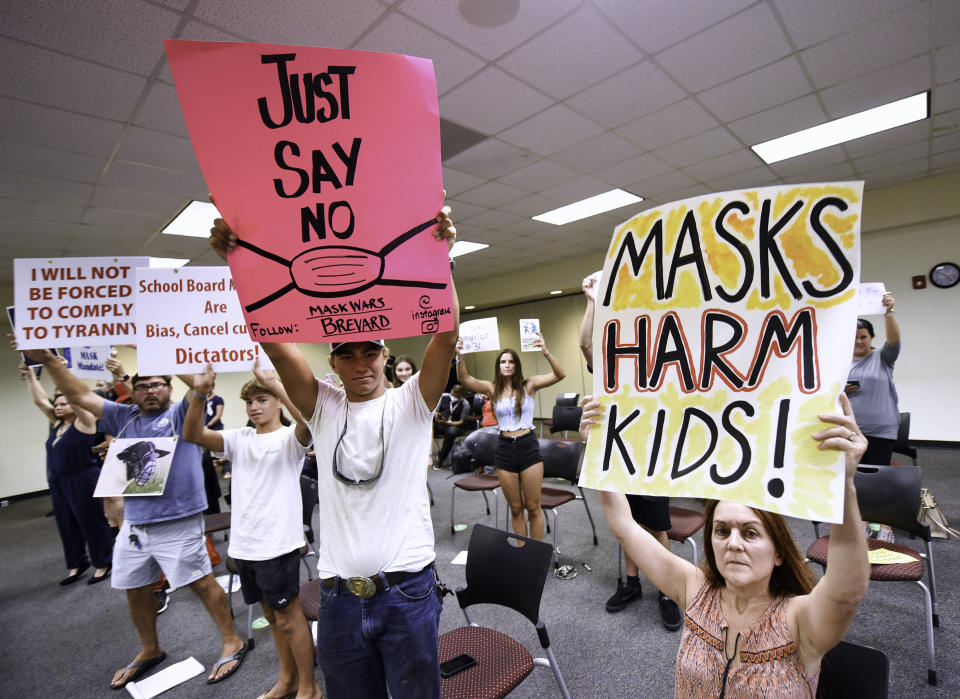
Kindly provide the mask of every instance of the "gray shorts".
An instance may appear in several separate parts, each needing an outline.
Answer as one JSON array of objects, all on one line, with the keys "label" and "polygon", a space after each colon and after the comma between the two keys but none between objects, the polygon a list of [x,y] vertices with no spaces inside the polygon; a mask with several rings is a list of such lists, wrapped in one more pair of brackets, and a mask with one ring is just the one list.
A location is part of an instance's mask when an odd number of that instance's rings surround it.
[{"label": "gray shorts", "polygon": [[111,584],[114,589],[131,589],[147,586],[156,582],[163,572],[172,587],[181,587],[197,581],[213,571],[205,543],[203,514],[196,514],[184,518],[151,524],[133,525],[124,520],[114,546]]}]

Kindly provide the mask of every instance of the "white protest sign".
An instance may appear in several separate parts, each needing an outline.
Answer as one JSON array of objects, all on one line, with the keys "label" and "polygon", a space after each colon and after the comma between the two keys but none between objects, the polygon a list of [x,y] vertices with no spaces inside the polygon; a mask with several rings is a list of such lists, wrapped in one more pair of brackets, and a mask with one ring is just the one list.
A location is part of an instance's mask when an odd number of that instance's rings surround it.
[{"label": "white protest sign", "polygon": [[136,270],[136,302],[138,358],[139,372],[144,375],[199,373],[210,362],[217,372],[243,372],[250,371],[256,358],[269,367],[259,345],[250,340],[228,267],[183,267],[176,269],[142,268]]},{"label": "white protest sign", "polygon": [[134,269],[149,265],[149,257],[87,258],[23,258],[14,260],[14,289],[17,324],[16,333],[19,349],[35,349],[79,345],[94,339],[100,343],[119,344],[133,344],[136,336],[133,303]]},{"label": "white protest sign", "polygon": [[499,331],[496,317],[485,318],[460,322],[459,330],[460,338],[463,342],[462,354],[500,349]]},{"label": "white protest sign", "polygon": [[94,497],[108,497],[153,496],[162,495],[166,486],[178,437],[174,437],[126,438],[116,438],[111,441],[104,462],[94,493]]},{"label": "white protest sign", "polygon": [[886,310],[882,303],[883,296],[886,292],[884,283],[861,283],[858,288],[856,301],[857,303],[857,315],[880,315],[884,314]]},{"label": "white protest sign", "polygon": [[64,348],[64,355],[69,360],[72,373],[79,378],[87,379],[113,381],[113,377],[110,371],[106,368],[105,363],[110,356],[110,345],[100,346],[83,346]]},{"label": "white protest sign", "polygon": [[525,352],[530,351],[539,351],[539,347],[535,344],[537,340],[537,336],[540,332],[540,323],[539,319],[534,318],[530,319],[519,319],[520,333],[520,350]]}]

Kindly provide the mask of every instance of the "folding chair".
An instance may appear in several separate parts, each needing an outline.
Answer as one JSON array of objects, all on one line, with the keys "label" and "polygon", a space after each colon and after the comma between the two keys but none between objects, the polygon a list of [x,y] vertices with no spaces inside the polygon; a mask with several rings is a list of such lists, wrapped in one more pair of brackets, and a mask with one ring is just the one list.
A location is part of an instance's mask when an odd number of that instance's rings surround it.
[{"label": "folding chair", "polygon": [[[866,540],[871,550],[882,548],[919,559],[908,563],[871,566],[870,581],[915,582],[923,591],[924,621],[927,636],[928,664],[928,684],[937,685],[937,675],[934,645],[933,628],[939,626],[939,619],[930,528],[928,524],[919,522],[921,475],[919,466],[882,466],[860,465],[855,475],[855,484],[860,511],[864,520],[888,525],[919,537],[925,544],[925,552],[920,552],[901,544],[874,539]],[[829,535],[817,539],[807,550],[808,559],[826,568],[829,544]],[[925,567],[930,588],[923,581]]]},{"label": "folding chair", "polygon": [[703,514],[694,510],[680,507],[670,506],[669,510],[671,522],[671,529],[667,531],[667,535],[670,540],[689,544],[692,548],[692,563],[697,566],[698,560],[698,549],[697,544],[693,536],[702,529],[705,523],[705,518]]},{"label": "folding chair", "polygon": [[911,412],[900,412],[899,416],[898,433],[892,451],[896,453],[910,457],[916,466],[917,461],[917,450],[910,445],[909,437],[910,433],[911,416]]},{"label": "folding chair", "polygon": [[[466,652],[477,660],[476,665],[448,678],[441,678],[441,696],[445,699],[480,699],[504,697],[526,678],[537,665],[548,667],[552,670],[562,695],[566,699],[570,696],[552,650],[547,630],[539,616],[542,593],[553,553],[549,544],[483,525],[475,525],[470,539],[466,569],[466,587],[457,588],[456,596],[468,625],[443,634],[439,639],[439,660],[443,662]],[[513,638],[493,629],[480,626],[471,619],[468,608],[477,604],[494,604],[510,608],[526,617],[534,626],[546,657],[533,657],[525,647]],[[521,547],[513,542],[524,542]]]},{"label": "folding chair", "polygon": [[886,699],[888,695],[889,673],[889,662],[883,651],[842,641],[822,657],[816,699]]},{"label": "folding chair", "polygon": [[[231,618],[235,618],[232,605],[232,596],[234,588],[234,576],[239,573],[235,560],[227,554],[225,561],[225,567],[229,574],[228,591],[228,602],[231,612]],[[248,609],[246,629],[247,627],[247,646],[250,651],[255,648],[255,640],[253,636],[254,605],[247,605]]]},{"label": "folding chair", "polygon": [[553,408],[549,430],[552,435],[562,431],[565,439],[569,430],[578,431],[582,413],[582,409],[579,405],[579,394],[573,393],[567,393],[557,396],[556,402]]},{"label": "folding chair", "polygon": [[[470,492],[480,492],[484,499],[487,515],[491,514],[486,492],[499,490],[499,478],[494,474],[484,474],[469,474],[453,482],[451,490],[450,528],[451,534],[455,534],[455,497],[458,489]],[[464,443],[470,451],[476,464],[480,466],[493,465],[496,443],[498,436],[497,427],[476,430],[466,437]],[[495,506],[496,510],[494,523],[498,522],[499,512],[499,501],[494,493]]]},{"label": "folding chair", "polygon": [[305,537],[307,544],[301,548],[301,560],[307,572],[308,580],[312,580],[312,570],[306,559],[312,555],[316,561],[318,557],[316,549],[315,536],[312,525],[314,511],[318,503],[318,481],[302,474],[300,481],[302,504],[302,518]]},{"label": "folding chair", "polygon": [[544,467],[544,478],[560,478],[568,481],[578,489],[579,493],[566,489],[544,486],[541,490],[541,507],[544,512],[552,514],[554,519],[553,528],[554,566],[558,566],[560,552],[557,546],[557,535],[559,524],[557,511],[560,506],[575,499],[583,502],[593,533],[593,544],[598,546],[598,539],[593,518],[583,490],[578,484],[577,472],[584,442],[540,439],[539,445]]}]

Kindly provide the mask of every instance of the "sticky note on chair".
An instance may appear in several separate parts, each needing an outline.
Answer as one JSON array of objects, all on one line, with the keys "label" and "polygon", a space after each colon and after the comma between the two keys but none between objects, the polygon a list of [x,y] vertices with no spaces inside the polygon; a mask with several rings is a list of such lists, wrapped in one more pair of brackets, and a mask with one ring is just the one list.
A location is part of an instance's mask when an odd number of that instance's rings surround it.
[{"label": "sticky note on chair", "polygon": [[893,564],[910,563],[920,559],[903,553],[897,552],[882,548],[879,548],[868,552],[868,559],[870,564],[879,565]]}]

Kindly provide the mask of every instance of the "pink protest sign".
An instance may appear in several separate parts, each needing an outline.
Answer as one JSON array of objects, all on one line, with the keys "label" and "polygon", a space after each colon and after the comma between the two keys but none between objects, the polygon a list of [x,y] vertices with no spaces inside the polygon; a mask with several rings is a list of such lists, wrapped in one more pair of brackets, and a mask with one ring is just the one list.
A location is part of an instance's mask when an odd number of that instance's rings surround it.
[{"label": "pink protest sign", "polygon": [[240,237],[240,246],[228,260],[252,339],[259,341],[341,341],[431,334],[452,328],[452,299],[447,244],[432,237],[436,214],[442,205],[438,105],[431,60],[383,53],[246,43],[170,41],[164,42],[196,156],[222,215]]}]

